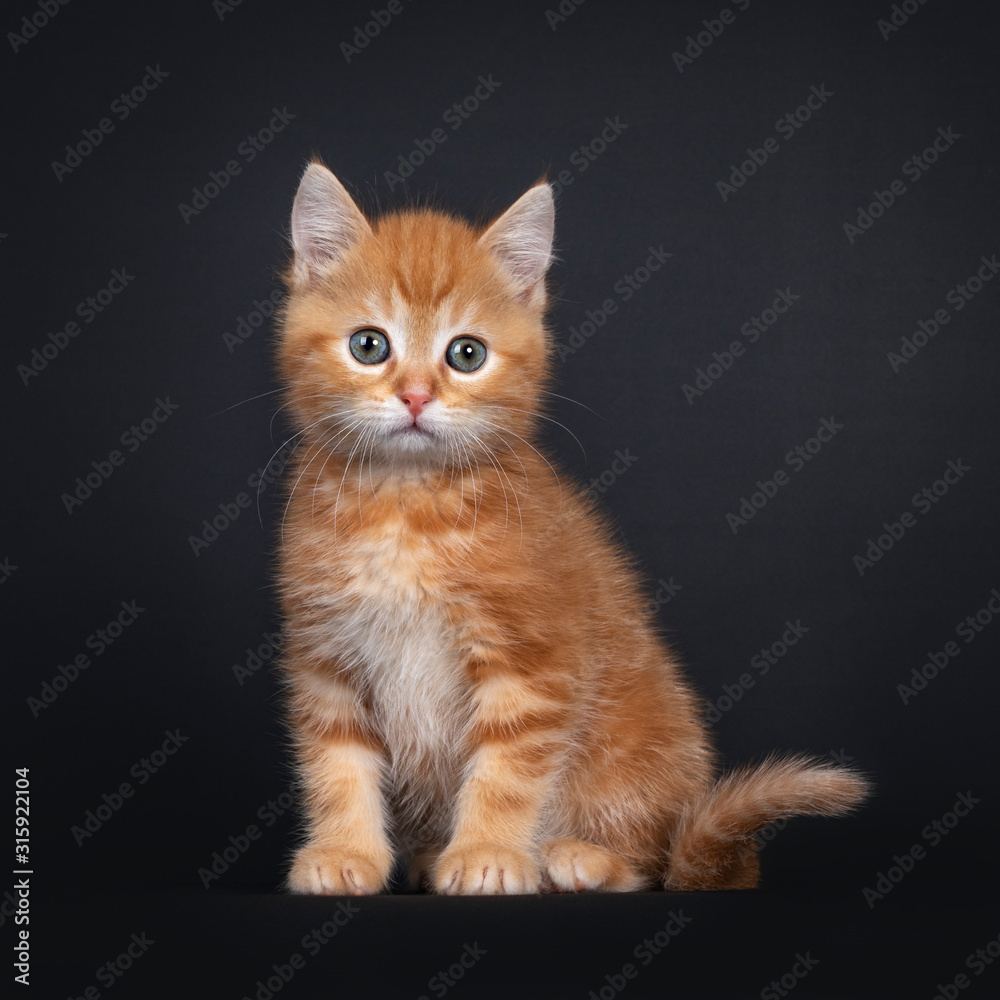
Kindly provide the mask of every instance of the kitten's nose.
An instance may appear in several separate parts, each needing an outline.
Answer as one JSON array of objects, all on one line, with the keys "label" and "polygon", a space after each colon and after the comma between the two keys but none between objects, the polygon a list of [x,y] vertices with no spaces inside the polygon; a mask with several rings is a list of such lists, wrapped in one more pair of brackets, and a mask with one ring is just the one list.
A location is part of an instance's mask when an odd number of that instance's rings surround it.
[{"label": "kitten's nose", "polygon": [[403,392],[399,397],[415,419],[432,399],[430,394],[419,389],[414,389]]}]

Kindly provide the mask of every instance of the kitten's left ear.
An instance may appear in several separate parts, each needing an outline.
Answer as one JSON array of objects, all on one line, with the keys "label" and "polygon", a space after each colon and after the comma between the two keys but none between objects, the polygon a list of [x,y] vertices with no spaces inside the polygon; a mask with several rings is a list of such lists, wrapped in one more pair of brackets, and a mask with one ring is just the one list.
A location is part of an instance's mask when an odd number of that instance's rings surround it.
[{"label": "kitten's left ear", "polygon": [[291,231],[294,254],[293,276],[296,281],[302,282],[321,274],[352,246],[371,231],[371,227],[349,194],[333,173],[321,163],[314,161],[309,164],[302,177],[294,201],[291,222]]},{"label": "kitten's left ear", "polygon": [[531,305],[542,306],[545,300],[544,277],[553,257],[554,217],[554,200],[551,186],[544,182],[534,186],[523,195],[484,232],[480,239],[480,245],[494,254],[499,260],[519,298]]}]

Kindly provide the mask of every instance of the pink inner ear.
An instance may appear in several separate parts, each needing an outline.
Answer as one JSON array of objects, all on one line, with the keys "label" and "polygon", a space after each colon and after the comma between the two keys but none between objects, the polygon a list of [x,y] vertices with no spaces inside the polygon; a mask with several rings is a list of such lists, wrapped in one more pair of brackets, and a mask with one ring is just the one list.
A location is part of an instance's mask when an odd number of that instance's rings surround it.
[{"label": "pink inner ear", "polygon": [[301,278],[308,277],[313,270],[331,264],[371,229],[353,200],[334,175],[319,163],[312,163],[307,168],[300,183],[293,207],[291,225],[297,275]]},{"label": "pink inner ear", "polygon": [[540,184],[528,191],[488,228],[481,239],[481,244],[495,254],[521,294],[520,298],[526,298],[545,274],[551,261],[554,230],[554,204],[549,184]]}]

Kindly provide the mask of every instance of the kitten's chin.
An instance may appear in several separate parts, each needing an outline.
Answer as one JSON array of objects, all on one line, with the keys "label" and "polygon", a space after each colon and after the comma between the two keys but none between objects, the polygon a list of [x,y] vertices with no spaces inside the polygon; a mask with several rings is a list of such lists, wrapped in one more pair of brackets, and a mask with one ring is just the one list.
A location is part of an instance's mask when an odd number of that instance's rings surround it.
[{"label": "kitten's chin", "polygon": [[383,438],[383,449],[390,454],[400,456],[425,456],[440,452],[444,445],[442,438],[438,435],[424,427],[419,427],[415,425],[410,425],[390,432]]}]

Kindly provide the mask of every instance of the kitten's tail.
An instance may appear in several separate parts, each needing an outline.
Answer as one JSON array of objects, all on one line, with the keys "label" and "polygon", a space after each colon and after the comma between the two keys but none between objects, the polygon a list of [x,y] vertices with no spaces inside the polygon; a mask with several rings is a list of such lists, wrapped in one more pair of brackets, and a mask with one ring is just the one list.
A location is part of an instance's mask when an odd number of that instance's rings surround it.
[{"label": "kitten's tail", "polygon": [[759,880],[758,843],[753,836],[765,825],[779,819],[797,815],[837,816],[855,808],[868,796],[872,786],[863,776],[849,769],[805,757],[769,758],[758,766],[743,767],[724,776],[685,809],[674,828],[671,839],[668,871],[663,880],[667,890],[754,888]]}]

